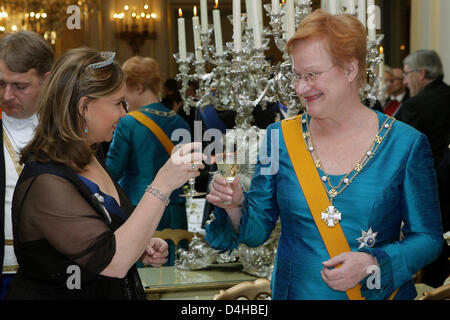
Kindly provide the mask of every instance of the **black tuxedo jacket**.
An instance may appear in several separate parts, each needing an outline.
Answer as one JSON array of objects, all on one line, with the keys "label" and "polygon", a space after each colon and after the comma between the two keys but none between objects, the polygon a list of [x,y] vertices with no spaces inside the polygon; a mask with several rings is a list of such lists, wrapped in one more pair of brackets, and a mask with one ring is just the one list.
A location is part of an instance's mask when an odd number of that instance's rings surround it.
[{"label": "black tuxedo jacket", "polygon": [[[401,101],[402,104],[406,102],[410,97],[409,90],[406,90],[406,92],[404,96]],[[389,97],[386,102],[384,107],[386,107],[391,100],[390,97]]]},{"label": "black tuxedo jacket", "polygon": [[450,86],[446,85],[442,80],[435,80],[427,85],[421,92],[404,103],[397,115],[397,119],[410,125],[426,135],[429,141],[436,164],[440,163],[444,153],[448,147],[448,141],[450,134]]}]

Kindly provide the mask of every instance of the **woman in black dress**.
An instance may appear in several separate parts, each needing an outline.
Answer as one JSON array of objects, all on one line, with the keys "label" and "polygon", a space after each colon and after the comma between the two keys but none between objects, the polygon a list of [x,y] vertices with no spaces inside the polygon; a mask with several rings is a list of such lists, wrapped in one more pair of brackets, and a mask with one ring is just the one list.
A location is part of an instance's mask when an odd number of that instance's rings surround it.
[{"label": "woman in black dress", "polygon": [[114,53],[100,53],[94,50],[83,48],[69,51],[56,62],[43,88],[39,103],[39,113],[40,123],[36,130],[36,136],[22,151],[21,162],[25,165],[16,187],[13,200],[13,213],[14,247],[20,268],[7,293],[7,299],[145,299],[144,293],[135,264],[138,260],[157,267],[165,263],[167,256],[167,242],[152,237],[167,204],[170,193],[185,183],[189,178],[198,176],[196,169],[204,167],[202,154],[194,151],[199,145],[195,144],[187,145],[175,153],[161,169],[133,211],[126,195],[112,179],[96,156],[96,150],[100,143],[111,140],[116,125],[126,113],[125,86],[125,76],[119,64],[114,61]]}]

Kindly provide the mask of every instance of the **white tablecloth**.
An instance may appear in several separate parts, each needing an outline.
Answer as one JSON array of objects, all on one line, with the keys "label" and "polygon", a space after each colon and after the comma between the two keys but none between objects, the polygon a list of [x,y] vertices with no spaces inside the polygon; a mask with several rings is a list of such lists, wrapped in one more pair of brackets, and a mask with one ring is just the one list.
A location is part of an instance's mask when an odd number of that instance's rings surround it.
[{"label": "white tablecloth", "polygon": [[186,207],[188,222],[188,230],[195,233],[199,233],[205,236],[205,230],[201,226],[203,216],[203,212],[206,200],[203,198],[196,198],[190,199],[188,198],[186,202]]}]

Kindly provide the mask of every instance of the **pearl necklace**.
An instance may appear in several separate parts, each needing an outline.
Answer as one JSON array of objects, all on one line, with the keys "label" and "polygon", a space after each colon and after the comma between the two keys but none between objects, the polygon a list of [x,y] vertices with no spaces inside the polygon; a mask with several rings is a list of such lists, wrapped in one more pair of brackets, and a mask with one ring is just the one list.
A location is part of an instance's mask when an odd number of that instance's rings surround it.
[{"label": "pearl necklace", "polygon": [[322,220],[330,227],[334,227],[342,218],[342,213],[333,206],[333,200],[347,188],[375,155],[385,138],[392,128],[393,124],[396,120],[393,118],[388,116],[381,126],[374,140],[368,150],[363,155],[360,161],[354,166],[352,171],[346,174],[339,182],[337,186],[333,186],[331,182],[330,177],[325,171],[320,161],[313,142],[311,133],[309,129],[309,119],[306,111],[302,116],[303,134],[303,138],[308,149],[308,150],[315,161],[316,168],[321,169],[324,174],[321,178],[323,184],[328,194],[331,205],[322,212]]}]

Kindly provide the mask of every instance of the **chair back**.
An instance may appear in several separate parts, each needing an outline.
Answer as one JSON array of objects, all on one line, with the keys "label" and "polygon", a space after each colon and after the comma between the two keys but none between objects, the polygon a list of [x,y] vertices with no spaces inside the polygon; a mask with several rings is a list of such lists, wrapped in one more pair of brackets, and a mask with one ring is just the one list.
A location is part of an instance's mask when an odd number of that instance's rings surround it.
[{"label": "chair back", "polygon": [[155,238],[160,238],[167,241],[168,240],[172,241],[175,247],[175,260],[178,260],[178,246],[180,241],[182,240],[186,240],[191,243],[193,237],[196,235],[200,239],[204,240],[204,236],[200,234],[195,233],[182,229],[173,229],[167,228],[160,231],[155,231],[154,235],[152,236]]},{"label": "chair back", "polygon": [[417,298],[417,300],[450,300],[450,284],[448,284],[439,287],[431,291],[426,292],[425,291],[421,297]]},{"label": "chair back", "polygon": [[266,278],[260,278],[253,281],[249,281],[243,282],[232,287],[226,290],[220,290],[219,294],[215,295],[212,300],[236,300],[240,299],[255,300],[259,300],[272,297],[271,296],[270,280]]}]

